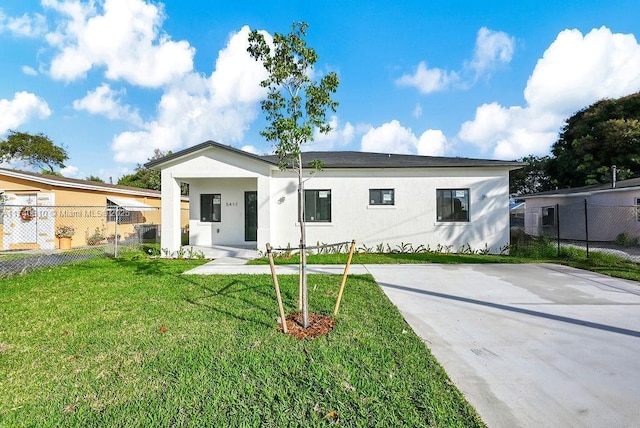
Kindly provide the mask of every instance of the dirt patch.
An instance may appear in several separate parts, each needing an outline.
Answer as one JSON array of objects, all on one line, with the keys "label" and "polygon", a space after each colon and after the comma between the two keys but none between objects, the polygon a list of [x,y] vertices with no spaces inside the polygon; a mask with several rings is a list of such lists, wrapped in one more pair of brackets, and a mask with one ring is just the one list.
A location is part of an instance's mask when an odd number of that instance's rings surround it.
[{"label": "dirt patch", "polygon": [[309,326],[305,329],[303,326],[302,317],[301,313],[287,315],[286,320],[288,330],[288,334],[298,339],[313,338],[326,335],[333,330],[336,323],[335,318],[328,316],[312,313],[308,313]]}]

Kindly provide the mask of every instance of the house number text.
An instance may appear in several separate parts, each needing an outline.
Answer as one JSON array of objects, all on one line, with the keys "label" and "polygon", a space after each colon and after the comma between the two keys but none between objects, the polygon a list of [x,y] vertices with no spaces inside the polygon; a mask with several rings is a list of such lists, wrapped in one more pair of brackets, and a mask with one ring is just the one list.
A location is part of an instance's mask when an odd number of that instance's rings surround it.
[{"label": "house number text", "polygon": [[234,207],[238,206],[238,202],[226,202],[226,206],[229,207]]}]

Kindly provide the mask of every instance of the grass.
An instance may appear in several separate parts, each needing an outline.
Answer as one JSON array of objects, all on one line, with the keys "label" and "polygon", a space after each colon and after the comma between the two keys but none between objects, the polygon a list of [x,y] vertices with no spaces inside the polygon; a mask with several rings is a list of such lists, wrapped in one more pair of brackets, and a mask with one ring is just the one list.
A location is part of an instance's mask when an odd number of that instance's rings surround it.
[{"label": "grass", "polygon": [[[277,331],[277,310],[270,276],[187,276],[180,273],[203,262],[195,260],[139,259],[96,259],[0,280],[0,426],[327,426],[335,423],[345,426],[391,426],[466,427],[484,426],[419,338],[412,331],[370,276],[349,277],[335,331],[320,339],[298,341]],[[339,276],[309,276],[311,311],[330,314],[335,302]],[[281,277],[281,285],[287,313],[294,312],[294,298],[297,294],[297,276]]]},{"label": "grass", "polygon": [[590,251],[588,259],[585,250],[565,247],[561,251],[556,262],[561,264],[595,272],[614,277],[636,281],[640,281],[640,266],[635,263],[614,255],[596,251]]}]

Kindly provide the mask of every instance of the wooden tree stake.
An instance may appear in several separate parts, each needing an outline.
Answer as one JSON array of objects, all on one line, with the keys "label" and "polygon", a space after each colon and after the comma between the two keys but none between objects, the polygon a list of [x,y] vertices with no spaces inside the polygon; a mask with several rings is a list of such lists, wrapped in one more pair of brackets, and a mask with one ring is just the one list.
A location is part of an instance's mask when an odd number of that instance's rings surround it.
[{"label": "wooden tree stake", "polygon": [[355,250],[356,242],[355,240],[352,240],[347,262],[345,268],[341,283],[339,292],[334,310],[333,315],[336,316],[338,312],[345,284],[354,251]]},{"label": "wooden tree stake", "polygon": [[272,249],[269,243],[266,244],[268,259],[269,257],[270,268],[274,284],[279,310],[282,327],[284,333],[288,333],[283,305],[277,276],[273,258]]}]

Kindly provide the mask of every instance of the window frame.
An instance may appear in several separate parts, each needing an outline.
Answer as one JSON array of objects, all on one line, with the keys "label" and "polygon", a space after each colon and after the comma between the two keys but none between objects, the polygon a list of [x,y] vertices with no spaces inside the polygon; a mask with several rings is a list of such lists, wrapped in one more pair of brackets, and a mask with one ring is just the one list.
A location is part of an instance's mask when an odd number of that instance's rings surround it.
[{"label": "window frame", "polygon": [[[305,189],[304,200],[304,219],[305,223],[332,223],[332,194],[331,189]],[[328,199],[328,219],[316,219],[318,213],[323,209],[322,207],[318,208],[318,204],[321,199]],[[308,205],[312,199],[313,200],[314,210],[314,217],[310,216]],[[323,198],[319,196],[321,196],[321,192],[327,192],[327,197]],[[313,194],[313,198],[308,197]]]},{"label": "window frame", "polygon": [[[200,217],[199,215],[200,222],[207,223],[220,223],[221,221],[222,202],[221,201],[221,193],[201,193],[200,196]],[[210,199],[210,202],[205,203],[205,198]],[[204,209],[208,207],[209,211],[205,213]],[[215,210],[216,205],[219,209]],[[217,219],[215,215],[217,210]],[[216,200],[219,203],[215,203]]]},{"label": "window frame", "polygon": [[[556,226],[556,206],[544,206],[541,210],[541,225],[544,227],[551,227]],[[551,218],[551,222],[548,221],[549,218]],[[549,216],[549,212],[551,212],[551,216]]]},{"label": "window frame", "polygon": [[[471,223],[470,201],[471,203],[470,188],[438,188],[436,191],[436,221],[439,223]],[[466,210],[461,209],[456,211],[454,200],[460,200],[462,197],[466,203]],[[451,204],[449,208],[450,214],[446,216],[442,211],[446,207],[442,202],[449,199]],[[456,192],[464,192],[464,196],[458,196]],[[461,208],[464,208],[464,203],[461,201]]]},{"label": "window frame", "polygon": [[[368,206],[395,206],[395,188],[369,188],[369,201]],[[386,203],[384,202],[384,198],[385,192],[390,192],[391,197],[391,201]],[[372,192],[378,192],[379,196],[378,200],[373,200],[376,199],[372,196]]]}]

